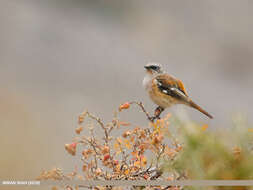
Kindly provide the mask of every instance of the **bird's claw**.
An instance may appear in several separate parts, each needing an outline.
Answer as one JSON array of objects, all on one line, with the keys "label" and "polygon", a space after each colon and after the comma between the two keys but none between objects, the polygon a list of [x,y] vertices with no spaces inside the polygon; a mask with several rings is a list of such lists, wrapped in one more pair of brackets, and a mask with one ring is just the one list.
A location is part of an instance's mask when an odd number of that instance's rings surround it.
[{"label": "bird's claw", "polygon": [[152,122],[154,122],[154,120],[159,119],[161,118],[158,116],[154,116],[147,118]]}]

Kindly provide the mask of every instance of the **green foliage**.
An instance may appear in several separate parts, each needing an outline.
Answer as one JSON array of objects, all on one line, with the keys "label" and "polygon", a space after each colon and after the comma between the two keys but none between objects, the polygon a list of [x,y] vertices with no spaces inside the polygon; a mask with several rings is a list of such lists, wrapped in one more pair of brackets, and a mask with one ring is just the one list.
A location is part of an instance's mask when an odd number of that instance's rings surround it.
[{"label": "green foliage", "polygon": [[[164,161],[164,171],[170,172],[174,170],[180,173],[185,172],[188,179],[199,180],[248,180],[253,179],[253,151],[252,153],[253,134],[252,130],[241,117],[233,119],[233,126],[229,129],[223,129],[218,131],[207,129],[207,126],[199,126],[198,124],[190,123],[183,123],[177,120],[175,120],[172,127],[179,126],[177,133],[183,143],[183,151],[181,151],[173,162]],[[238,189],[248,189],[248,187],[242,187]],[[226,189],[225,187],[219,189]]]}]

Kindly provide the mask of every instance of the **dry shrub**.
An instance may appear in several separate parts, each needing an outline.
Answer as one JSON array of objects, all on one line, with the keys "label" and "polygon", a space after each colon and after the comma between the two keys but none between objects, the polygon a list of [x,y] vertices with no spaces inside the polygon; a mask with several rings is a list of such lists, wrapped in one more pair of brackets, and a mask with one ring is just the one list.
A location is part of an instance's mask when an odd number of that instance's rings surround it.
[{"label": "dry shrub", "polygon": [[[59,169],[54,169],[51,171],[43,171],[39,177],[40,180],[47,179],[59,180],[68,179],[95,180],[155,180],[159,179],[168,180],[174,180],[182,178],[184,177],[175,171],[170,173],[170,175],[164,173],[161,163],[161,160],[173,160],[182,149],[181,145],[173,139],[165,140],[164,135],[169,135],[169,124],[170,114],[163,118],[153,122],[142,104],[138,102],[128,102],[120,105],[119,110],[114,116],[111,122],[105,123],[99,118],[87,111],[81,113],[78,119],[78,127],[74,130],[77,135],[71,143],[65,144],[65,148],[68,153],[73,156],[76,156],[77,150],[81,150],[81,164],[82,173],[78,173],[76,168],[71,174],[65,174]],[[130,108],[133,104],[138,105],[149,120],[149,126],[145,128],[135,127],[129,123],[120,121],[118,117],[119,112]],[[163,187],[159,186],[153,187],[142,187],[148,189],[180,189],[177,187]],[[84,122],[89,119],[96,121],[93,127],[88,127]],[[98,130],[99,127],[103,132],[103,138],[99,137],[94,131]],[[120,131],[122,135],[116,136],[111,134],[116,131]],[[124,189],[119,187],[105,187],[108,189]],[[90,187],[93,189],[104,189],[104,187]],[[132,187],[130,188],[138,189],[139,187]],[[68,186],[64,188],[73,188]],[[88,131],[90,135],[87,137]]]}]

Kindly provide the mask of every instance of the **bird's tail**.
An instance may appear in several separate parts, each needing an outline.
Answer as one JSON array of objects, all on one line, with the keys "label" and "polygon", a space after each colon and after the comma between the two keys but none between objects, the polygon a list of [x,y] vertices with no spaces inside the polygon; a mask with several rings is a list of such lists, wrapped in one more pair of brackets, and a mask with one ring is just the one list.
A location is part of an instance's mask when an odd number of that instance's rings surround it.
[{"label": "bird's tail", "polygon": [[214,117],[211,115],[199,106],[191,100],[187,103],[190,105],[190,106],[196,109],[201,112],[207,116],[211,119]]}]

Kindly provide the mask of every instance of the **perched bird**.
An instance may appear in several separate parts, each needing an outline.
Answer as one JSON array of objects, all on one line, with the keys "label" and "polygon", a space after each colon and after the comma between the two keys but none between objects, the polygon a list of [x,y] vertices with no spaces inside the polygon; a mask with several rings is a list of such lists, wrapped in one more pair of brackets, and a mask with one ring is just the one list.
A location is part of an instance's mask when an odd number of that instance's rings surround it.
[{"label": "perched bird", "polygon": [[182,82],[174,77],[168,74],[163,71],[161,65],[160,65],[156,63],[151,63],[144,66],[146,70],[146,76],[144,77],[143,84],[153,102],[158,105],[158,106],[155,111],[155,116],[151,119],[153,120],[159,117],[162,111],[166,108],[171,106],[175,104],[184,104],[198,110],[210,118],[213,118],[210,114],[203,109],[191,100],[186,91]]}]

